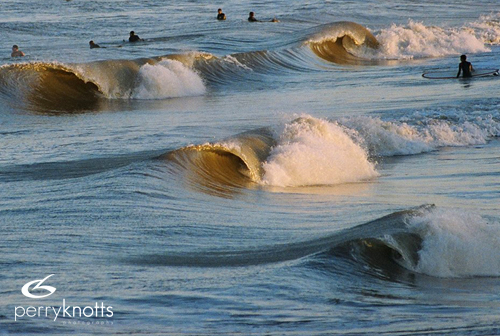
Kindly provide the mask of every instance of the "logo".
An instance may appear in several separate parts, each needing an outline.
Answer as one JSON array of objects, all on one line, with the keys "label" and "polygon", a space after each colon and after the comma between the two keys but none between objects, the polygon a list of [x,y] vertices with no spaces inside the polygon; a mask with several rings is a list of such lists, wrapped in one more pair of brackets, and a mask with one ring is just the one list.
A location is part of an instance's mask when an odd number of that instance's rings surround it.
[{"label": "logo", "polygon": [[[26,297],[38,299],[36,298],[43,298],[49,296],[55,292],[57,288],[50,286],[41,286],[48,278],[54,275],[55,274],[52,274],[41,280],[36,280],[26,283],[22,288],[22,294],[26,296]],[[33,290],[39,289],[43,289],[48,291],[50,293],[43,295],[36,295],[32,294],[29,290],[30,286],[35,283],[39,283],[34,287],[33,286]]]},{"label": "logo", "polygon": [[[105,319],[113,317],[113,306],[107,306],[102,302],[95,302],[95,305],[90,305],[84,306],[68,304],[64,297],[62,301],[62,306],[51,306],[47,305],[39,306],[16,306],[14,309],[14,321],[30,318],[44,318],[53,317],[54,322],[60,317],[65,318],[63,324],[69,323],[76,324],[82,321],[69,321],[73,319],[93,318],[81,323],[98,325],[113,324],[113,322]],[[51,274],[43,279],[35,280],[29,282],[24,285],[21,290],[22,294],[29,298],[38,299],[47,297],[51,295],[56,291],[56,287],[42,285],[47,279],[55,274]],[[43,294],[38,294],[41,289]]]}]

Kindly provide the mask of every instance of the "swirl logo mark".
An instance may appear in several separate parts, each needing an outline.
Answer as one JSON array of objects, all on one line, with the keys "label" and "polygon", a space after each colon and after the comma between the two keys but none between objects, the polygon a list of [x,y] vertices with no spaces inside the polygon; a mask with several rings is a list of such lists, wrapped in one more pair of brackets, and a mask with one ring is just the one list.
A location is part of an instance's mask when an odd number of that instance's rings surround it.
[{"label": "swirl logo mark", "polygon": [[[22,294],[30,298],[43,298],[49,296],[55,292],[57,288],[50,286],[42,286],[43,283],[50,277],[54,275],[55,274],[52,274],[41,280],[37,280],[31,281],[25,284],[22,288]],[[34,286],[32,290],[39,289],[43,289],[48,291],[49,293],[48,294],[40,295],[36,295],[32,294],[29,290],[30,286],[35,283],[38,283]]]}]

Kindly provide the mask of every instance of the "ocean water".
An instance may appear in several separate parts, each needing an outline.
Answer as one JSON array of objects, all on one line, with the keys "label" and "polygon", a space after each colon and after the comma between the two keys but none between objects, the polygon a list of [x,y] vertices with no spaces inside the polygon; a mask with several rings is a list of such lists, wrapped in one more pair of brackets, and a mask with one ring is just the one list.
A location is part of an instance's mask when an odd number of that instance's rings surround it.
[{"label": "ocean water", "polygon": [[[448,78],[456,75],[460,55],[465,53],[478,71],[500,69],[500,14],[497,1],[276,1],[272,2],[232,0],[209,4],[203,1],[53,0],[1,0],[0,25],[4,34],[0,72],[0,335],[500,335],[500,78],[494,75],[468,79],[425,79],[421,74],[431,72]],[[10,58],[11,45],[18,44],[26,57]],[[126,42],[131,29],[145,40],[137,43]],[[219,6],[227,14],[227,21],[214,20]],[[251,10],[263,22],[250,23],[245,19]],[[90,39],[105,48],[89,49]]]}]

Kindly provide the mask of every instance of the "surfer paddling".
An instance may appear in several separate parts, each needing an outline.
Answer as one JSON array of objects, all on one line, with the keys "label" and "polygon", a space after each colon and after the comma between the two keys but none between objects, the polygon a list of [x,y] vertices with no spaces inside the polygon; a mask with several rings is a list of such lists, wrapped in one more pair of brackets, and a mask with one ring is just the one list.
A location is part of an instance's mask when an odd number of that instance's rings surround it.
[{"label": "surfer paddling", "polygon": [[459,63],[459,65],[458,72],[456,77],[458,78],[462,71],[464,79],[465,78],[472,77],[472,73],[474,70],[474,69],[471,63],[467,61],[467,56],[465,55],[461,55],[460,57],[461,63]]}]

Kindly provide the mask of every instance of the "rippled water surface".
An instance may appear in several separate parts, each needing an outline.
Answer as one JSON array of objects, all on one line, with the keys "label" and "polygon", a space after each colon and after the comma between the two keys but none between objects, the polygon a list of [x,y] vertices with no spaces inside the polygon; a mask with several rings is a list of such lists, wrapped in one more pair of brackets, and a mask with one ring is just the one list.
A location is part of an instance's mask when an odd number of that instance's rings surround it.
[{"label": "rippled water surface", "polygon": [[[373,1],[245,2],[233,0],[224,3],[105,0],[1,1],[0,26],[5,34],[0,74],[0,335],[170,334],[214,335],[500,335],[500,216],[500,128],[499,95],[500,17],[496,1]],[[460,54],[466,54],[476,70],[489,76],[472,78],[427,79],[421,76],[455,77]],[[16,43],[27,56],[10,58],[10,47]],[[129,31],[134,30],[144,41],[128,43]],[[228,20],[216,21],[217,7],[222,7]],[[249,10],[262,22],[247,22]],[[89,49],[90,39],[102,47]]]}]

